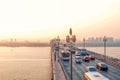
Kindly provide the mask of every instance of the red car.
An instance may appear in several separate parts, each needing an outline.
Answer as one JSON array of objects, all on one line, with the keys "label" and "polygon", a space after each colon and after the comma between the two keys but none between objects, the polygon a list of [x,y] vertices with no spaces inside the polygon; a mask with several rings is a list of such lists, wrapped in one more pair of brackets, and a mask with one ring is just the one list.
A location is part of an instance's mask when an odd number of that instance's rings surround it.
[{"label": "red car", "polygon": [[95,56],[91,56],[91,60],[95,60]]},{"label": "red car", "polygon": [[82,57],[83,61],[87,62],[91,61],[90,60],[89,56],[84,56]]},{"label": "red car", "polygon": [[95,56],[90,54],[87,54],[87,55],[90,59],[91,60],[95,60]]}]

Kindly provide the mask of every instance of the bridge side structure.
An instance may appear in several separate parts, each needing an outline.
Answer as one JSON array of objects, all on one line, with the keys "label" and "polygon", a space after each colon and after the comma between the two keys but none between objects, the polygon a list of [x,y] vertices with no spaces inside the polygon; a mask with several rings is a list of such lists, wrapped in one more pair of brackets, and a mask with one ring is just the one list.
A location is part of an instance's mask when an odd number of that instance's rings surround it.
[{"label": "bridge side structure", "polygon": [[52,69],[52,76],[51,80],[66,80],[66,76],[63,68],[61,63],[58,59],[58,55],[55,55],[59,53],[58,51],[55,51],[55,49],[51,49],[51,55]]}]

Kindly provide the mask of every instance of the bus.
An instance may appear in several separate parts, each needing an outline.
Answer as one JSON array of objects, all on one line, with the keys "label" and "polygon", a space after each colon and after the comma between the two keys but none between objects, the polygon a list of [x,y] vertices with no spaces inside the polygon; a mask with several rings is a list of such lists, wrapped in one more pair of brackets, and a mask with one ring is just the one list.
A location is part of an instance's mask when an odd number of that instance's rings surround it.
[{"label": "bus", "polygon": [[109,80],[109,79],[98,72],[87,72],[83,74],[83,76],[84,80]]},{"label": "bus", "polygon": [[63,61],[69,61],[70,53],[68,50],[62,50],[60,51],[61,55]]}]

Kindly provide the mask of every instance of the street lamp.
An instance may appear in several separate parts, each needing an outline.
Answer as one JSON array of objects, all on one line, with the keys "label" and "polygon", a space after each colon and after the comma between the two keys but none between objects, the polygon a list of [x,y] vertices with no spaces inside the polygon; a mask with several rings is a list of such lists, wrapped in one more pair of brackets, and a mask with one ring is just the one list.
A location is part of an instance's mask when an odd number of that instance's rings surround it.
[{"label": "street lamp", "polygon": [[106,43],[107,39],[105,35],[103,38],[104,46],[104,57],[106,63]]},{"label": "street lamp", "polygon": [[85,49],[85,38],[83,38],[83,45]]},{"label": "street lamp", "polygon": [[53,48],[55,52],[54,53],[54,58],[56,62],[56,38],[54,38],[53,43],[53,47],[55,48]]},{"label": "street lamp", "polygon": [[70,36],[70,48],[71,54],[70,59],[71,57],[70,62],[70,68],[71,76],[71,80],[73,80],[72,73],[72,50],[71,52],[72,46],[72,39],[71,41],[72,37],[72,31],[71,27],[69,32]]},{"label": "street lamp", "polygon": [[59,45],[60,39],[58,35],[57,37],[57,45],[58,51],[57,49],[58,53],[58,62],[59,60]]},{"label": "street lamp", "polygon": [[[71,77],[70,75],[70,80],[73,80],[72,71],[72,50],[71,50],[73,45],[73,42],[76,42],[76,36],[74,35],[72,35],[72,29],[70,27],[69,33],[70,34],[66,36],[66,42],[70,43],[70,53],[71,51],[70,59],[70,71]],[[69,35],[70,35],[70,36],[69,37]]]}]

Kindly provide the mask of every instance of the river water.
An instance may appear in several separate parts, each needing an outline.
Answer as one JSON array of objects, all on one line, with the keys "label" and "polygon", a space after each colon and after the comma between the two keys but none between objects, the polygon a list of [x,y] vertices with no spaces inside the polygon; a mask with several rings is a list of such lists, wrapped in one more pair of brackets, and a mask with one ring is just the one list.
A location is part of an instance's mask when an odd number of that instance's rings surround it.
[{"label": "river water", "polygon": [[10,47],[0,47],[0,80],[51,80],[51,60],[50,47],[14,47],[16,48]]},{"label": "river water", "polygon": [[[106,47],[106,55],[112,57],[119,58],[120,60],[120,47]],[[86,49],[92,51],[102,54],[104,54],[104,47],[86,47]]]}]

